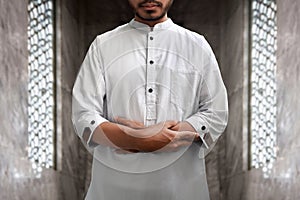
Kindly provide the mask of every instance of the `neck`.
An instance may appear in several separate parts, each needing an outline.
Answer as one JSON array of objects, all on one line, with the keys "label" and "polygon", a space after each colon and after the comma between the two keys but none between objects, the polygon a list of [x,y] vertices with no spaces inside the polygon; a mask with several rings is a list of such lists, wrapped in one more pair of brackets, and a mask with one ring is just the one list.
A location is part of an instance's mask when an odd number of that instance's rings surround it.
[{"label": "neck", "polygon": [[139,22],[143,23],[151,27],[154,27],[156,24],[161,23],[167,20],[168,19],[167,14],[161,18],[160,19],[151,21],[152,20],[147,20],[143,19],[136,15],[135,16],[135,20]]}]

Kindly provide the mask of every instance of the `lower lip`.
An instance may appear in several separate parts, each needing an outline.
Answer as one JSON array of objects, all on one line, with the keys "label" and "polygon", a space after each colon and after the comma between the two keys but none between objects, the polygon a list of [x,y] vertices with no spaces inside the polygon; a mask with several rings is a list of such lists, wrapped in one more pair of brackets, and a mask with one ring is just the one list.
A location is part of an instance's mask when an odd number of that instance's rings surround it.
[{"label": "lower lip", "polygon": [[154,9],[158,7],[157,5],[153,5],[149,6],[142,6],[142,8],[146,10],[150,10]]}]

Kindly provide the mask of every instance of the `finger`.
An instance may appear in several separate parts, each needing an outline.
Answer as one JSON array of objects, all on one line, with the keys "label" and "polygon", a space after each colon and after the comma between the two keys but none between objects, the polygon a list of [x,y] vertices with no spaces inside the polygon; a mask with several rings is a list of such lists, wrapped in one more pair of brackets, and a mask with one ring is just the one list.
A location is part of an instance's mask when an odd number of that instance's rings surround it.
[{"label": "finger", "polygon": [[197,133],[195,133],[195,136],[194,141],[196,142],[201,140],[200,135]]},{"label": "finger", "polygon": [[167,129],[165,136],[169,138],[170,142],[169,144],[180,142],[182,141],[191,143],[192,142],[193,142],[195,138],[197,133],[193,132],[187,131],[180,132],[171,130],[172,129]]},{"label": "finger", "polygon": [[171,130],[175,131],[179,131],[180,125],[180,123],[177,123],[176,125],[170,128]]},{"label": "finger", "polygon": [[165,124],[166,128],[171,129],[169,128],[175,127],[178,123],[178,121],[173,120],[169,120],[165,122]]},{"label": "finger", "polygon": [[193,141],[199,137],[198,133],[189,131],[181,131],[183,132],[178,132],[179,141],[180,140],[182,140]]}]

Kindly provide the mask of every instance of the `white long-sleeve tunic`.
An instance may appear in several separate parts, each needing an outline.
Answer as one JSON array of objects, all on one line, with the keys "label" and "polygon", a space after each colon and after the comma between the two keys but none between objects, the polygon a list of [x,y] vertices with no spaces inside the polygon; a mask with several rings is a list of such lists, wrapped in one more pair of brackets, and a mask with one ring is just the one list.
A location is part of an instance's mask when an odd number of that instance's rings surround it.
[{"label": "white long-sleeve tunic", "polygon": [[[204,151],[210,147],[211,142],[215,142],[227,125],[227,95],[215,57],[209,45],[203,36],[178,26],[169,19],[156,25],[152,28],[134,20],[111,31],[98,36],[91,45],[80,70],[73,89],[73,122],[77,133],[87,147],[93,154],[92,180],[86,199],[91,200],[180,200],[208,200],[209,196],[205,174]],[[114,148],[95,144],[90,140],[95,128],[105,121],[114,121],[115,117],[121,117],[142,122],[147,126],[168,120],[187,121],[196,129],[203,141],[203,145],[192,144],[175,152],[129,153],[121,153]]]}]

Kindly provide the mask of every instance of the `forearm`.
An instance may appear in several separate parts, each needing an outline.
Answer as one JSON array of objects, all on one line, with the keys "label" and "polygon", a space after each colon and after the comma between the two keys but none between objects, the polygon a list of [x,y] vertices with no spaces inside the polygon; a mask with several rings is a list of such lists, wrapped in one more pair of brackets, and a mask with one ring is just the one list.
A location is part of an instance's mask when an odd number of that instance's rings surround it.
[{"label": "forearm", "polygon": [[[92,141],[99,144],[129,151],[134,152],[152,152],[163,149],[176,149],[179,147],[188,145],[194,140],[199,140],[199,138],[195,137],[195,133],[193,127],[189,124],[187,122],[183,123],[181,129],[178,123],[175,121],[167,121],[162,123],[148,127],[137,129],[122,125],[109,122],[105,122],[103,123],[95,129],[92,139]],[[174,128],[177,126],[178,125],[178,128]],[[180,132],[177,130],[181,130]]]},{"label": "forearm", "polygon": [[102,145],[121,149],[135,151],[139,151],[138,144],[142,142],[141,139],[143,138],[136,137],[132,134],[134,134],[134,129],[121,125],[109,122],[104,122],[96,128],[94,132],[92,137],[92,141],[98,144]]},{"label": "forearm", "polygon": [[[143,129],[137,130],[133,128],[122,125],[109,122],[105,122],[98,126],[93,134],[92,141],[98,144],[128,151],[135,152],[152,152],[162,148],[167,144],[164,142],[157,140],[155,133],[151,134],[147,128]],[[157,130],[153,131],[156,132]],[[171,141],[166,142],[168,143]]]}]

